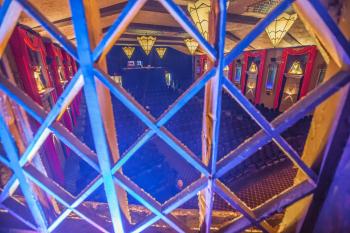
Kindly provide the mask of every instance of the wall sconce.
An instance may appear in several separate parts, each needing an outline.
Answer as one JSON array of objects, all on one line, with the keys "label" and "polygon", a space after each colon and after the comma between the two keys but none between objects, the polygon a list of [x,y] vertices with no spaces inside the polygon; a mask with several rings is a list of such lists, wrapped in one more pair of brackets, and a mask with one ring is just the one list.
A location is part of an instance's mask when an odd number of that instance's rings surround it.
[{"label": "wall sconce", "polygon": [[170,87],[172,83],[172,80],[171,73],[167,72],[165,72],[165,82],[167,87]]},{"label": "wall sconce", "polygon": [[297,61],[294,61],[288,73],[288,74],[297,75],[302,75],[303,73],[303,71],[301,67],[300,61],[296,60]]},{"label": "wall sconce", "polygon": [[208,61],[205,61],[204,67],[204,71],[208,71]]},{"label": "wall sconce", "polygon": [[258,73],[258,69],[256,63],[253,61],[250,66],[248,73],[251,74],[257,74]]},{"label": "wall sconce", "polygon": [[254,91],[256,87],[256,82],[252,80],[248,80],[247,85],[247,90],[248,88],[247,93],[247,94],[250,93],[254,95]]},{"label": "wall sconce", "polygon": [[303,71],[301,66],[301,62],[297,60],[295,60],[292,64],[292,65],[289,70],[288,73],[285,74],[287,78],[288,77],[292,78],[296,78],[300,79],[303,75]]},{"label": "wall sconce", "polygon": [[226,66],[225,65],[223,74],[227,79],[229,75],[229,66]]},{"label": "wall sconce", "polygon": [[70,77],[71,80],[73,76],[73,70],[72,65],[69,65],[68,68],[69,73]]},{"label": "wall sconce", "polygon": [[255,89],[256,85],[256,82],[249,82],[247,85],[248,88],[251,89]]},{"label": "wall sconce", "polygon": [[42,82],[41,77],[41,66],[33,66],[33,71],[34,77],[38,92],[40,93],[38,94],[41,94],[45,92],[46,88]]},{"label": "wall sconce", "polygon": [[60,64],[58,67],[58,69],[59,81],[62,86],[64,87],[67,82],[67,81],[64,76],[63,68]]},{"label": "wall sconce", "polygon": [[251,65],[250,66],[248,72],[247,70],[248,75],[247,84],[247,90],[246,94],[251,93],[253,95],[254,95],[254,91],[256,87],[257,76],[258,74],[258,69],[257,65],[255,61],[252,61]]},{"label": "wall sconce", "polygon": [[293,86],[291,87],[287,87],[284,92],[287,96],[285,97],[283,101],[287,101],[289,98],[293,104],[294,102],[293,96],[297,94],[297,88]]},{"label": "wall sconce", "polygon": [[122,76],[116,75],[112,76],[110,76],[114,81],[115,83],[121,86],[122,86]]}]

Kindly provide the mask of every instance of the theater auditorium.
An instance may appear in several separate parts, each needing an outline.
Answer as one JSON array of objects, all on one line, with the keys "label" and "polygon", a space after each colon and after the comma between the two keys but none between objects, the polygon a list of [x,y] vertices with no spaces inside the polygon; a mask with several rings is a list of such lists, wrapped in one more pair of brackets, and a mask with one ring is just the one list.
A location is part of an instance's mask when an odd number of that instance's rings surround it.
[{"label": "theater auditorium", "polygon": [[253,233],[350,233],[350,29],[350,0],[312,0],[1,0],[0,14],[0,232],[13,233],[51,232],[58,233],[82,232],[147,233],[200,232]]}]

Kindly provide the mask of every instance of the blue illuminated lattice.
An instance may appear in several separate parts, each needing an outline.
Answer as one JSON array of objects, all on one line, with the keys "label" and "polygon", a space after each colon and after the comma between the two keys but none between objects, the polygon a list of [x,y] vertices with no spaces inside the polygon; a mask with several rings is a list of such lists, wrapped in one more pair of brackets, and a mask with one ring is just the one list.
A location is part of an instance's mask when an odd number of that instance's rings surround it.
[{"label": "blue illuminated lattice", "polygon": [[[5,0],[0,11],[1,33],[16,25],[16,20],[8,17],[15,15],[19,16],[22,7],[25,12],[38,21],[79,64],[79,69],[50,112],[46,112],[18,88],[6,80],[0,80],[0,89],[41,124],[23,155],[19,155],[9,130],[3,119],[0,119],[0,134],[8,160],[1,157],[0,161],[13,170],[14,174],[5,186],[0,198],[0,204],[8,197],[11,188],[19,184],[31,212],[35,220],[35,226],[22,219],[30,227],[42,232],[51,232],[73,212],[101,231],[107,232],[104,226],[90,216],[81,203],[103,183],[115,233],[125,232],[115,188],[115,184],[126,190],[129,194],[152,212],[141,225],[137,225],[133,232],[139,232],[161,219],[179,233],[188,231],[171,212],[196,195],[200,190],[207,190],[206,231],[210,231],[212,207],[211,203],[215,192],[242,213],[243,217],[232,223],[231,227],[239,226],[245,228],[252,224],[268,232],[271,227],[263,220],[277,209],[267,209],[261,216],[257,216],[239,200],[235,194],[219,181],[220,177],[249,157],[261,147],[273,140],[286,154],[307,176],[309,180],[294,187],[289,191],[298,190],[297,195],[285,201],[282,206],[288,205],[314,190],[317,177],[313,171],[304,164],[297,153],[280,135],[285,130],[295,123],[311,110],[350,81],[348,73],[342,72],[325,82],[296,104],[288,111],[269,123],[235,86],[223,76],[223,69],[242,53],[244,49],[264,31],[266,26],[291,5],[292,0],[283,0],[244,38],[224,57],[224,51],[226,27],[226,0],[218,0],[220,8],[218,29],[219,37],[214,47],[207,42],[179,6],[171,0],[163,0],[159,1],[188,33],[197,41],[215,65],[187,89],[159,119],[155,119],[122,88],[94,65],[100,57],[106,54],[141,7],[145,4],[146,0],[130,0],[115,22],[109,29],[95,49],[91,48],[87,29],[83,0],[70,0],[73,21],[77,42],[77,48],[72,44],[26,0]],[[211,110],[216,119],[220,119],[221,107],[221,91],[224,87],[256,122],[263,129],[217,162],[217,150],[220,120],[213,122],[213,134],[208,136],[212,138],[211,156],[211,167],[207,166],[194,155],[189,149],[185,147],[163,126],[210,81],[213,85],[213,99],[214,105]],[[196,181],[173,198],[161,205],[121,173],[117,172],[139,148],[147,142],[153,135],[157,135],[184,159],[202,174],[202,178]],[[40,173],[28,160],[33,157],[51,132],[100,174],[83,193],[76,197],[67,194],[64,189]],[[112,167],[109,158],[109,153],[96,91],[95,76],[131,111],[149,128],[135,143],[132,149]],[[96,154],[72,134],[60,123],[55,120],[66,104],[70,102],[83,87],[84,91],[96,150]],[[35,184],[67,208],[52,224],[48,225],[38,201],[29,181]],[[346,41],[318,0],[311,0],[312,5],[317,11],[322,13],[322,18],[343,47],[344,52],[349,53],[346,49]],[[5,47],[8,37],[2,36],[1,47]]]}]

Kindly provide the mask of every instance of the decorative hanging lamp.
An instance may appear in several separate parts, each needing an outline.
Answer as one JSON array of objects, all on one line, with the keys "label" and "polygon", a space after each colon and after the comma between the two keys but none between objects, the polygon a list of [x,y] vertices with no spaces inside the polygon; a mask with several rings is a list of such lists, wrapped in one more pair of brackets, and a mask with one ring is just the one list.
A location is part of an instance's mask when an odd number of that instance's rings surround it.
[{"label": "decorative hanging lamp", "polygon": [[196,26],[205,39],[208,39],[209,18],[210,6],[210,0],[196,0],[198,1],[188,3],[188,10],[192,19],[194,22]]},{"label": "decorative hanging lamp", "polygon": [[163,58],[167,49],[168,48],[162,47],[158,47],[157,46],[156,51],[158,55],[161,59]]},{"label": "decorative hanging lamp", "polygon": [[137,38],[137,39],[140,45],[146,54],[147,55],[149,55],[152,49],[154,44],[155,44],[156,38],[157,37],[149,36],[140,36],[138,37]]},{"label": "decorative hanging lamp", "polygon": [[134,52],[135,48],[136,47],[132,47],[126,46],[127,47],[122,47],[123,50],[125,54],[128,58],[129,59],[131,58]]},{"label": "decorative hanging lamp", "polygon": [[195,55],[194,54],[196,51],[198,47],[198,42],[195,40],[191,38],[192,39],[185,39],[184,41],[191,55]]},{"label": "decorative hanging lamp", "polygon": [[297,18],[297,14],[293,14],[291,15],[287,13],[284,12],[273,21],[265,30],[267,33],[274,47],[278,46],[278,45],[292,26],[296,20]]},{"label": "decorative hanging lamp", "polygon": [[[208,39],[209,21],[209,16],[211,5],[211,1],[209,0],[196,0],[198,1],[189,2],[188,5],[188,12],[189,12],[192,19],[198,29],[205,39]],[[227,9],[229,5],[229,1],[227,1],[226,5]]]}]

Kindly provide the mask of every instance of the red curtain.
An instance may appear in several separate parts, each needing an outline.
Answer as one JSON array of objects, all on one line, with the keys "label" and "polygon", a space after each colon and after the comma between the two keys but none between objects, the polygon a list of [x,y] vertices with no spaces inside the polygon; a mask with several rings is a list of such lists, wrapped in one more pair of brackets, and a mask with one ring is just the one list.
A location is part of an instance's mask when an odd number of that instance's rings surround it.
[{"label": "red curtain", "polygon": [[[57,92],[57,94],[59,97],[62,93],[64,89],[62,84],[60,80],[59,67],[63,65],[62,58],[61,50],[55,45],[50,41],[46,41],[45,44],[46,49],[47,53],[47,57],[51,59],[51,72],[54,85],[55,83],[55,88]],[[63,115],[63,121],[68,130],[72,131],[73,127],[72,122],[72,120],[67,110]],[[64,76],[66,81],[67,79],[66,75]]]},{"label": "red curtain", "polygon": [[[14,31],[10,40],[10,44],[14,59],[17,65],[17,69],[19,73],[20,80],[22,87],[27,94],[35,101],[40,105],[42,105],[42,99],[38,91],[34,76],[33,69],[33,62],[30,58],[28,49],[31,49],[40,53],[40,57],[43,65],[42,70],[45,74],[48,79],[46,80],[48,87],[53,87],[51,81],[47,72],[46,55],[45,48],[40,36],[28,31],[22,27],[17,26]],[[63,183],[64,179],[64,175],[60,165],[60,162],[57,151],[55,147],[52,134],[50,135],[45,142],[43,146],[43,149],[56,181]],[[39,127],[39,123],[35,122],[32,122],[34,131]],[[56,96],[53,91],[51,94],[54,101],[56,101]]]},{"label": "red curtain", "polygon": [[233,81],[234,71],[233,66],[234,68],[233,64],[234,62],[230,63],[229,66],[228,78],[232,83]]},{"label": "red curtain", "polygon": [[[63,59],[64,70],[68,81],[70,81],[74,75],[75,74],[74,70],[74,66],[73,66],[71,57],[70,56],[65,50],[61,48],[61,51]],[[71,105],[71,110],[72,115],[73,125],[76,125],[77,121],[77,118],[80,114],[79,107],[80,101],[77,100],[80,99],[81,94],[79,93],[72,102]]]},{"label": "red curtain", "polygon": [[206,72],[205,69],[205,64],[207,63],[207,59],[208,61],[207,55],[200,55],[200,76],[201,76]]},{"label": "red curtain", "polygon": [[[80,105],[82,97],[82,91],[81,91],[77,94],[76,99],[76,113],[79,117],[80,113]],[[72,56],[68,56],[70,57],[70,61],[72,68],[73,74],[76,74],[78,70],[77,69],[77,64],[73,57]]]}]

